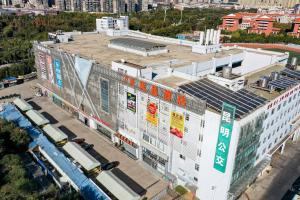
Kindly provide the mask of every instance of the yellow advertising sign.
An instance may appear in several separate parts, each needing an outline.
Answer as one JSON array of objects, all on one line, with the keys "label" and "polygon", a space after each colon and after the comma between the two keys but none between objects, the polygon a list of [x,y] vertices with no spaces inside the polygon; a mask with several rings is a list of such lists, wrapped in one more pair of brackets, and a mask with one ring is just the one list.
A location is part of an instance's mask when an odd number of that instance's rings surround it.
[{"label": "yellow advertising sign", "polygon": [[184,115],[176,112],[171,112],[171,118],[170,129],[170,133],[180,138],[183,138],[184,126]]},{"label": "yellow advertising sign", "polygon": [[158,107],[156,103],[154,102],[152,102],[148,101],[147,108],[146,118],[148,122],[155,126],[159,125],[158,124]]}]

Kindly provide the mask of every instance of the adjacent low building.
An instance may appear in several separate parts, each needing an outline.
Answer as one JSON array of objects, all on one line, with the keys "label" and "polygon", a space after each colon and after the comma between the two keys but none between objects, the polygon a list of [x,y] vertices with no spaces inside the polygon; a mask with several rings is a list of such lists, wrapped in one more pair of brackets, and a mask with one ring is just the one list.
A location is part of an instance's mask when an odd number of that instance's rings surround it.
[{"label": "adjacent low building", "polygon": [[286,24],[291,23],[297,24],[300,18],[300,14],[276,13],[254,13],[244,12],[240,12],[238,13],[230,14],[225,16],[221,19],[223,19],[222,25],[219,26],[219,29],[223,30],[232,31],[242,30],[246,30],[250,33],[265,34],[265,35],[276,34],[280,31],[280,29],[274,27],[274,22],[282,23]]},{"label": "adjacent low building", "polygon": [[292,30],[293,31],[288,33],[288,34],[294,37],[295,37],[299,38],[300,36],[300,18],[296,20],[295,20],[293,24]]},{"label": "adjacent low building", "polygon": [[[73,40],[67,43],[34,43],[35,60],[40,82],[39,87],[54,103],[74,114],[82,122],[110,140],[113,145],[119,146],[130,156],[141,161],[166,178],[173,186],[180,184],[190,189],[201,199],[236,199],[243,191],[262,171],[270,162],[271,155],[278,149],[283,150],[285,142],[291,138],[295,140],[299,137],[298,122],[300,96],[299,95],[300,77],[295,64],[287,65],[288,53],[281,53],[257,49],[234,47],[230,48],[218,47],[217,51],[210,53],[192,51],[200,43],[155,36],[129,30],[127,35],[111,36],[104,32],[74,35]],[[215,42],[206,44],[205,48],[219,43]],[[281,114],[285,123],[279,123]]]}]

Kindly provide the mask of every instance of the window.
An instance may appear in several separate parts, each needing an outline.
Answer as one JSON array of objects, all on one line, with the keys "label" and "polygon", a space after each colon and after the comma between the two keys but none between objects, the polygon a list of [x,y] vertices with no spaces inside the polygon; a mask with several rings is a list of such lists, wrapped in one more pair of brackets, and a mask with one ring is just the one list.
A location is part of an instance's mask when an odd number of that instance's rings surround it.
[{"label": "window", "polygon": [[185,120],[188,121],[189,121],[189,115],[190,114],[186,113]]},{"label": "window", "polygon": [[277,111],[280,110],[281,106],[281,104],[279,104],[277,108]]},{"label": "window", "polygon": [[201,134],[199,134],[199,141],[202,142],[203,140],[203,135]]},{"label": "window", "polygon": [[109,113],[109,81],[105,79],[101,78],[100,81],[100,87],[101,103],[101,109],[106,112]]},{"label": "window", "polygon": [[199,171],[199,165],[197,164],[195,164],[195,170],[198,171]]},{"label": "window", "polygon": [[149,143],[149,136],[145,134],[143,134],[143,139]]},{"label": "window", "polygon": [[149,137],[150,141],[149,143],[154,146],[156,146],[156,139],[152,137]]},{"label": "window", "polygon": [[186,127],[184,127],[184,132],[187,133],[188,133],[188,128]]},{"label": "window", "polygon": [[185,160],[185,156],[181,154],[180,155],[179,157],[184,160]]},{"label": "window", "polygon": [[204,129],[205,125],[205,121],[203,120],[201,120],[201,127],[203,127]]},{"label": "window", "polygon": [[273,115],[275,110],[274,107],[271,112],[271,115]]},{"label": "window", "polygon": [[197,152],[197,156],[200,157],[201,157],[201,150],[198,149]]}]

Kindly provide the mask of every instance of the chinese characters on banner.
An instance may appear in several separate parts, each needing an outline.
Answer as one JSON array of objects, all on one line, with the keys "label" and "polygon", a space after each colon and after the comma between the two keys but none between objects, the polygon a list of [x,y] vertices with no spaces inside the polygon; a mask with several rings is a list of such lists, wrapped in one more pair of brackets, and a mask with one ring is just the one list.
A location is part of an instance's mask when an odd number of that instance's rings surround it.
[{"label": "chinese characters on banner", "polygon": [[147,105],[147,110],[146,117],[147,121],[153,125],[153,126],[157,126],[158,124],[158,108],[157,103],[153,102],[152,103],[149,99]]},{"label": "chinese characters on banner", "polygon": [[227,160],[229,149],[234,120],[236,107],[233,106],[226,103],[223,103],[222,109],[221,120],[219,130],[218,139],[216,147],[216,152],[214,160],[214,168],[219,171],[223,173],[225,173],[226,169]]},{"label": "chinese characters on banner", "polygon": [[53,68],[52,59],[50,55],[46,55],[46,59],[48,70],[48,77],[50,78],[48,78],[51,84],[54,84],[54,79]]},{"label": "chinese characters on banner", "polygon": [[136,95],[132,94],[128,92],[127,93],[127,109],[130,110],[135,113],[136,111]]},{"label": "chinese characters on banner", "polygon": [[170,129],[170,133],[180,138],[183,138],[184,126],[184,116],[185,115],[181,114],[175,112],[171,112],[171,118]]},{"label": "chinese characters on banner", "polygon": [[57,86],[61,89],[63,88],[63,84],[61,70],[61,64],[60,60],[56,59],[54,61],[55,70],[56,78],[56,82]]}]

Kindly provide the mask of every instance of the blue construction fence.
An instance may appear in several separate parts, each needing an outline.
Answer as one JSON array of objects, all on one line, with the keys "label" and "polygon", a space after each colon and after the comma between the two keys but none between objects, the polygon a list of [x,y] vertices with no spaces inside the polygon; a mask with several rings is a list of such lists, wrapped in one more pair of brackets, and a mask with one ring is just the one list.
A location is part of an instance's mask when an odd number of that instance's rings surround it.
[{"label": "blue construction fence", "polygon": [[34,127],[31,123],[13,104],[7,104],[3,106],[4,110],[0,112],[0,118],[1,118],[7,121],[13,122],[21,128],[26,130],[27,132],[33,140],[29,146],[31,148],[38,145],[42,149],[43,149],[47,154],[56,164],[69,178],[79,189],[81,194],[84,199],[89,200],[110,200],[110,197],[104,192],[90,179],[80,170],[74,165],[71,162],[63,153],[58,150],[56,146],[49,141],[38,129]]}]

